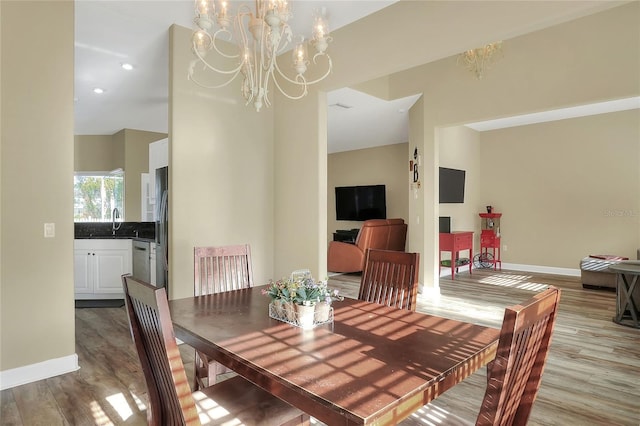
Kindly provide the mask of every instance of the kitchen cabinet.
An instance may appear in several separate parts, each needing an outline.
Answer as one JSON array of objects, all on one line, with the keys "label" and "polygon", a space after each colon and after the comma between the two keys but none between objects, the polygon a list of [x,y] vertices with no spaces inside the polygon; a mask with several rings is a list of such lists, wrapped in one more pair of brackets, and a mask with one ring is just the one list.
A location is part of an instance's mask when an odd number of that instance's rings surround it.
[{"label": "kitchen cabinet", "polygon": [[139,280],[149,283],[150,281],[150,241],[133,240],[132,245],[132,259],[133,277]]},{"label": "kitchen cabinet", "polygon": [[75,239],[74,244],[74,290],[76,299],[124,299],[121,276],[127,273],[132,273],[132,241],[128,239]]},{"label": "kitchen cabinet", "polygon": [[155,188],[151,189],[150,184],[150,177],[149,173],[141,173],[141,221],[146,222],[154,222],[154,206],[151,199],[151,194],[155,192]]},{"label": "kitchen cabinet", "polygon": [[149,203],[153,205],[160,202],[156,198],[155,171],[156,169],[168,166],[168,139],[163,139],[149,144]]}]

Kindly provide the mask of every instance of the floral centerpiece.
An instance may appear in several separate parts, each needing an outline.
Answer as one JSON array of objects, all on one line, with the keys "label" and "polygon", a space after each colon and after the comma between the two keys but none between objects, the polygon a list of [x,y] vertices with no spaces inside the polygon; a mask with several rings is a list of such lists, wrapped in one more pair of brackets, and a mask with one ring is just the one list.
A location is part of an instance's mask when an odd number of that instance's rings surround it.
[{"label": "floral centerpiece", "polygon": [[338,289],[330,290],[327,286],[327,281],[315,281],[310,275],[285,278],[275,281],[270,281],[267,288],[261,292],[272,299],[270,306],[270,316],[305,328],[329,321],[331,312],[331,301],[344,299],[338,293]]}]

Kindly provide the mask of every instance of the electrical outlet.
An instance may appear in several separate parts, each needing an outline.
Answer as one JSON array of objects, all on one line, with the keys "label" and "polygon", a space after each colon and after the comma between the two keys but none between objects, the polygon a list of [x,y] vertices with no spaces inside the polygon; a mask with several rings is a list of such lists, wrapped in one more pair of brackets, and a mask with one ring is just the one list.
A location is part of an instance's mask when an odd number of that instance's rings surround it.
[{"label": "electrical outlet", "polygon": [[505,253],[508,249],[506,244],[504,244],[503,247],[503,251],[505,251]]}]

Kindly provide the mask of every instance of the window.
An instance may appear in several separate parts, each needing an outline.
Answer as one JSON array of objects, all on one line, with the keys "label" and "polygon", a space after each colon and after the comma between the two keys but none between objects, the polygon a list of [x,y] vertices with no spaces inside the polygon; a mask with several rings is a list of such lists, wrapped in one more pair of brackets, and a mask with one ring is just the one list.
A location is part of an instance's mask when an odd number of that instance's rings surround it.
[{"label": "window", "polygon": [[74,222],[108,222],[112,220],[112,213],[114,208],[118,208],[121,218],[124,218],[124,174],[122,170],[118,170],[113,172],[95,172],[91,173],[87,172],[77,173],[74,176]]}]

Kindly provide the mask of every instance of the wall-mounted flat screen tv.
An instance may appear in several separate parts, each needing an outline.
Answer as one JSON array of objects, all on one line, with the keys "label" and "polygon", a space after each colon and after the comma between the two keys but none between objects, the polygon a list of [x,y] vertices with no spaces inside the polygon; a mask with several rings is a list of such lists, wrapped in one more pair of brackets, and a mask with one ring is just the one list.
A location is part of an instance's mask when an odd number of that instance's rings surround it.
[{"label": "wall-mounted flat screen tv", "polygon": [[370,219],[386,219],[386,196],[385,185],[367,185],[363,186],[335,187],[336,214],[336,220],[362,221]]},{"label": "wall-mounted flat screen tv", "polygon": [[466,172],[463,170],[439,167],[439,203],[464,203],[465,185],[465,176]]}]

